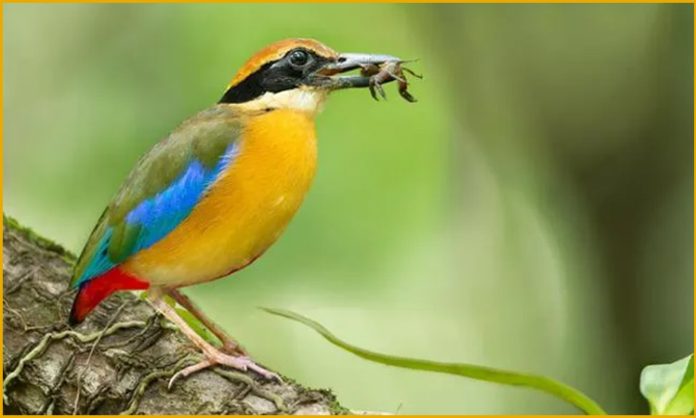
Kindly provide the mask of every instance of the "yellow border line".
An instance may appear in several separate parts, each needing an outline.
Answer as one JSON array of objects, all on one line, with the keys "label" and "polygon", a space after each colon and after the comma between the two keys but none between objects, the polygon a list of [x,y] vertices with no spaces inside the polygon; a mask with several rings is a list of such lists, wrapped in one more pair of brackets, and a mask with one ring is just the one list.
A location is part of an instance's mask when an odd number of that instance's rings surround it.
[{"label": "yellow border line", "polygon": [[[3,90],[4,83],[3,74],[4,40],[4,30],[3,26],[4,20],[4,7],[0,6],[0,190],[4,184],[3,178],[4,168],[4,138],[3,119],[4,115],[3,102],[4,97]],[[4,310],[4,297],[3,292],[4,286],[0,286],[0,300],[3,304],[3,312]],[[4,338],[3,343],[0,347],[0,354],[4,362]],[[4,189],[2,194],[0,192],[0,203],[2,203],[3,212],[4,214],[4,203],[3,199],[4,193]],[[3,325],[0,323],[0,339],[3,335]],[[4,414],[4,404],[0,408],[0,414]],[[3,382],[5,376],[0,376],[0,386]],[[4,275],[4,267],[3,269],[3,273],[0,273],[0,279],[2,279]],[[4,218],[0,222],[4,230]],[[3,255],[0,255],[0,259],[4,264]],[[4,315],[0,313],[0,318],[1,316],[4,322]]]},{"label": "yellow border line", "polygon": [[[642,0],[635,1],[625,0],[606,1],[596,0],[569,1],[563,0],[556,0],[541,2],[522,0],[514,0],[504,1],[496,0],[466,1],[446,0],[442,1],[408,0],[404,1],[390,0],[379,2],[364,0],[349,2],[325,0],[310,0],[303,3],[466,3],[471,4],[480,3],[503,4],[694,4],[694,0],[675,0],[671,1],[661,0],[656,1]],[[56,1],[49,0],[45,1],[9,1],[1,0],[2,3],[27,4],[52,3],[62,3],[66,4],[79,3],[93,3],[97,4],[116,3],[128,4],[157,3],[167,4],[200,3],[192,0],[149,0],[145,1],[129,0],[77,0],[72,2]],[[0,157],[4,157],[3,118],[3,56],[2,52],[4,47],[3,38],[4,8],[0,5],[0,146]],[[205,3],[296,3],[291,0],[284,0],[269,2],[254,1],[248,2],[241,2],[218,0],[209,0]],[[694,181],[694,231],[694,260],[696,260],[696,181]],[[195,415],[154,415],[152,416],[177,418],[188,417],[199,417]],[[514,417],[531,417],[546,418],[550,415],[514,415]],[[504,417],[512,415],[466,415],[473,417]],[[694,42],[694,56],[696,56],[696,26],[695,24],[693,36]],[[696,137],[694,136],[693,144],[694,148],[693,161],[696,161]],[[429,415],[402,415],[406,417],[426,417]],[[696,97],[696,84],[694,82],[692,100]],[[642,415],[615,415],[619,417],[638,417]],[[696,113],[695,111],[693,128],[696,135]],[[693,22],[696,22],[696,6],[693,10]],[[696,163],[693,168],[693,179],[696,179]],[[0,287],[0,301],[3,301],[3,289]],[[0,168],[4,167],[4,159],[0,159]],[[0,181],[2,181],[4,171],[0,169]],[[0,409],[0,414],[4,416],[4,404]],[[119,415],[104,415],[104,417],[119,417]],[[3,194],[0,193],[0,203],[3,203]],[[6,415],[20,418],[25,417],[20,415]],[[694,66],[694,80],[696,80],[696,66]],[[0,347],[0,355],[4,355],[2,345]],[[73,417],[70,415],[56,415],[60,417]],[[271,415],[271,417],[286,417],[282,415]],[[696,284],[696,268],[693,278]],[[0,325],[0,337],[2,337],[2,325]],[[696,346],[696,331],[694,337],[694,346]],[[696,301],[696,285],[694,291],[694,298]],[[696,324],[696,309],[693,316]],[[4,377],[0,376],[0,385]],[[574,416],[572,415],[555,415],[559,416]],[[0,220],[0,226],[4,221]]]},{"label": "yellow border line", "polygon": [[[326,0],[308,0],[300,3],[413,3],[436,4],[440,3],[457,4],[479,4],[483,3],[494,4],[693,4],[695,0],[615,0],[611,1],[595,0],[583,0],[579,1],[565,0],[549,0],[538,2],[523,0],[489,0],[469,1],[447,0],[434,1],[422,0],[386,0],[377,2],[370,0],[357,0],[348,2],[344,1]],[[196,1],[188,0],[78,0],[73,2],[69,2],[53,0],[39,1],[41,0],[3,0],[2,3],[11,3],[20,4],[24,3],[35,4],[60,3],[71,4],[77,3],[112,4],[116,3],[131,4],[147,4],[160,3],[164,4],[201,3]],[[204,4],[217,3],[298,3],[298,1],[291,0],[258,1],[256,0],[248,1],[208,0]]]}]

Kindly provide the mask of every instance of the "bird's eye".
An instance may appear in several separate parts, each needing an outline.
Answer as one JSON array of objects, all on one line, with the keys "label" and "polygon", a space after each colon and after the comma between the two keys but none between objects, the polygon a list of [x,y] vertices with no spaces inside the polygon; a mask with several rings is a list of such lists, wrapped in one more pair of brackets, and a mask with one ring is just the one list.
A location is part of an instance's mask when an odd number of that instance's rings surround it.
[{"label": "bird's eye", "polygon": [[309,60],[309,55],[306,51],[302,50],[296,50],[291,52],[289,56],[289,60],[290,64],[296,67],[301,67],[307,64]]}]

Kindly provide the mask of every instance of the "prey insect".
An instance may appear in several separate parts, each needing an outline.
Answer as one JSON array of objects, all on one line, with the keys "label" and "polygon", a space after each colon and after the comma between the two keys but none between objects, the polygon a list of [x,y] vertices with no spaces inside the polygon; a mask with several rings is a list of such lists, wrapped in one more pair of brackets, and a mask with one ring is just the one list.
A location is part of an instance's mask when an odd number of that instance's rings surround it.
[{"label": "prey insect", "polygon": [[379,100],[379,96],[386,100],[386,94],[381,84],[391,81],[397,81],[398,85],[398,91],[402,98],[410,102],[418,101],[408,91],[408,87],[409,83],[404,74],[407,73],[422,80],[422,76],[403,66],[404,61],[388,61],[379,65],[373,64],[367,64],[361,65],[361,76],[370,77],[369,84],[369,89],[372,96],[375,100]]}]

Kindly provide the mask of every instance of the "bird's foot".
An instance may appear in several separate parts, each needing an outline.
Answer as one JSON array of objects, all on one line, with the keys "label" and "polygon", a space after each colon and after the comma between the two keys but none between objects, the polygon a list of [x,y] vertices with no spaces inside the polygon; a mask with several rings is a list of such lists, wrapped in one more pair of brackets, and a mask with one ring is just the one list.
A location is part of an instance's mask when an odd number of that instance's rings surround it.
[{"label": "bird's foot", "polygon": [[170,390],[177,379],[181,377],[186,377],[194,373],[212,366],[219,365],[227,366],[242,371],[252,370],[266,379],[283,382],[279,375],[264,368],[259,365],[246,355],[240,356],[235,356],[226,354],[220,351],[213,351],[205,352],[206,358],[198,363],[187,367],[174,374],[170,380],[168,386]]},{"label": "bird's foot", "polygon": [[232,356],[241,357],[249,357],[247,352],[244,348],[231,338],[223,338],[222,341],[222,346],[220,350],[224,353]]}]

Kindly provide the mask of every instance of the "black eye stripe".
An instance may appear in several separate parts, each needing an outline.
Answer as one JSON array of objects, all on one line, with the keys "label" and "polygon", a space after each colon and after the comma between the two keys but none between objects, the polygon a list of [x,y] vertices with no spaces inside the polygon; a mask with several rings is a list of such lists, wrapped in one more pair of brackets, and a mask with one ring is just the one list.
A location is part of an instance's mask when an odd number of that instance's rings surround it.
[{"label": "black eye stripe", "polygon": [[[301,85],[306,76],[331,60],[317,54],[313,51],[302,48],[297,48],[287,52],[281,59],[267,63],[233,87],[227,90],[219,102],[224,103],[241,103],[249,101],[262,95],[267,92],[278,92],[295,88]],[[307,61],[304,65],[292,64],[290,60],[294,52],[304,52],[307,56]]]}]

